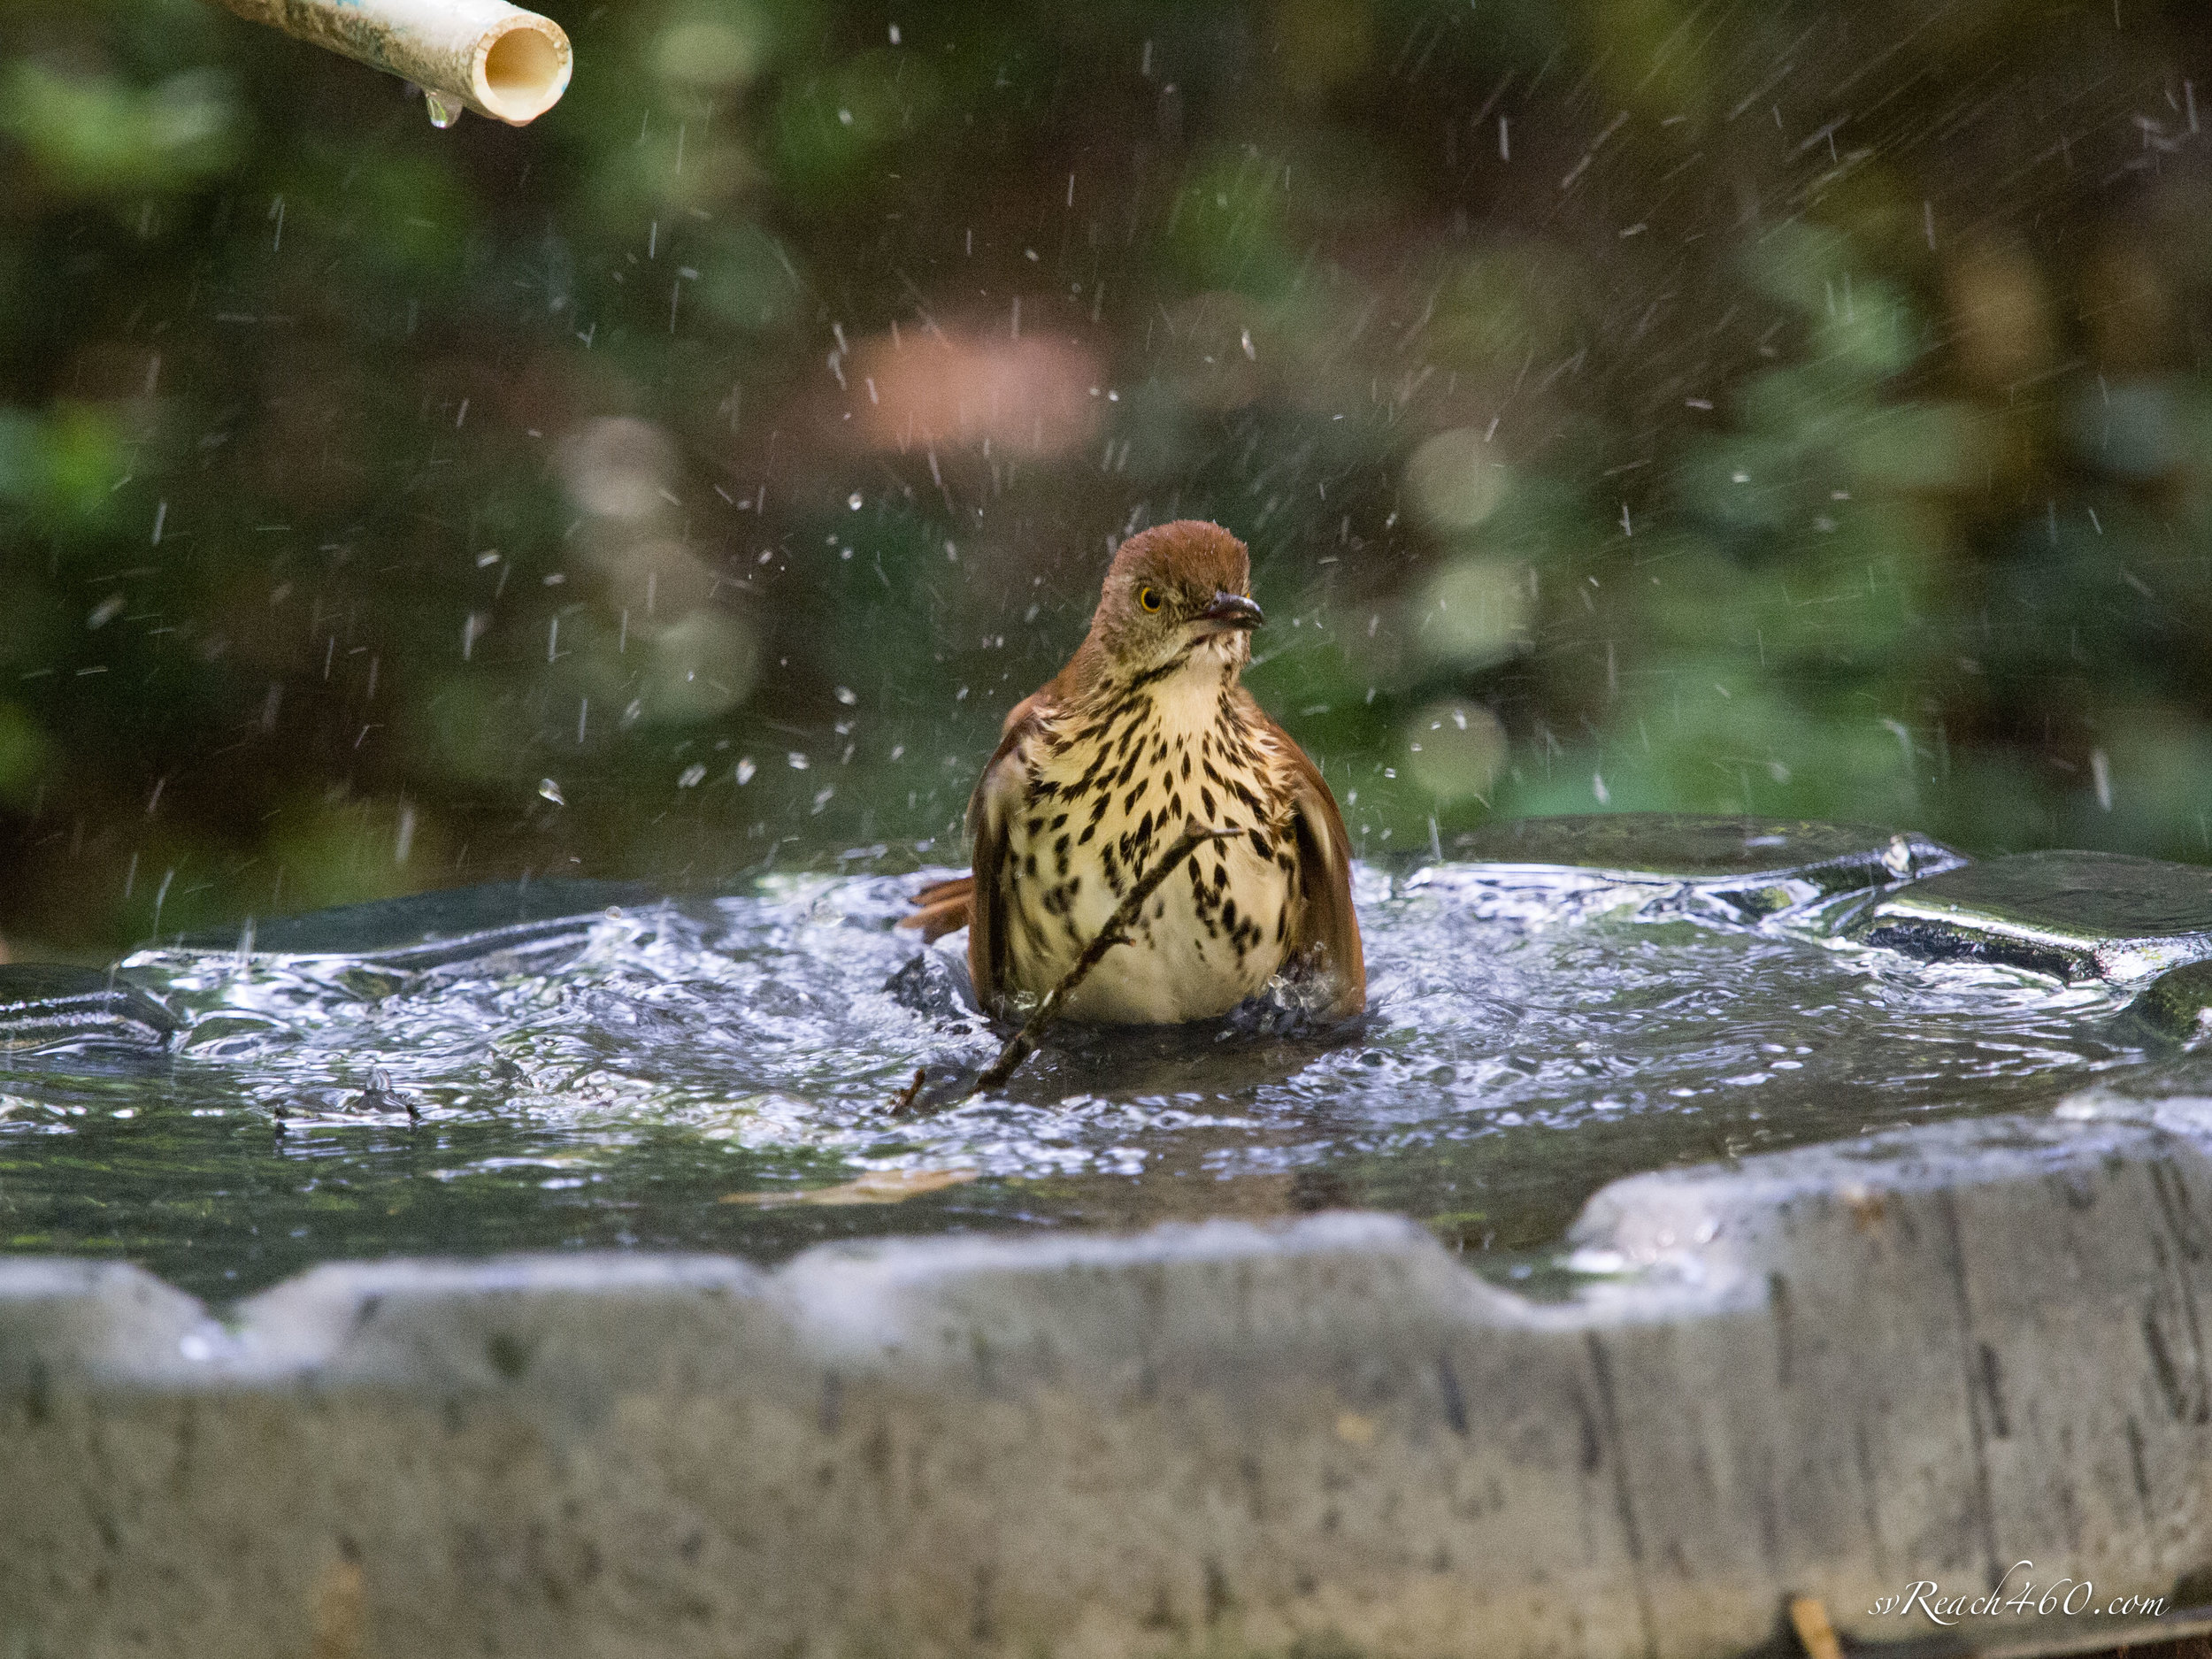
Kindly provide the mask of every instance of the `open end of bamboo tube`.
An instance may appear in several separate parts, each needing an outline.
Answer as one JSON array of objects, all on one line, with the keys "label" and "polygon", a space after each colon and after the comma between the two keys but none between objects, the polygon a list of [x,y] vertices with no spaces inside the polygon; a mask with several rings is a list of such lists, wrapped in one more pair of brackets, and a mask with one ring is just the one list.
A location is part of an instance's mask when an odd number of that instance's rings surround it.
[{"label": "open end of bamboo tube", "polygon": [[449,126],[462,106],[511,125],[524,125],[552,108],[568,87],[572,66],[571,44],[557,23],[502,0],[220,0],[236,13],[410,81],[425,89],[435,125]]},{"label": "open end of bamboo tube", "polygon": [[486,113],[510,124],[521,125],[534,119],[558,101],[568,86],[572,69],[572,51],[564,33],[548,19],[533,15],[516,16],[485,35],[474,56],[472,80],[472,101]]}]

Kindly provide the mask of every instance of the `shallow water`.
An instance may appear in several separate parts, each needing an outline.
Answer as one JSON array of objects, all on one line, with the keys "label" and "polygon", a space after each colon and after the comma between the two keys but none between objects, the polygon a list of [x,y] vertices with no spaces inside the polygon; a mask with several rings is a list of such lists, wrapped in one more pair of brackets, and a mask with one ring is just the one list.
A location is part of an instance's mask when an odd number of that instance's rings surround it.
[{"label": "shallow water", "polygon": [[[2105,1072],[2194,1064],[2116,1017],[2126,994],[1977,964],[1922,964],[1839,937],[1855,896],[1744,923],[1637,903],[1639,891],[1595,878],[1452,864],[1359,876],[1374,1005],[1353,1028],[1288,1037],[1231,1027],[1114,1034],[1060,1030],[1002,1093],[916,1119],[891,1109],[918,1064],[987,1061],[999,1041],[895,920],[916,877],[772,876],[742,895],[617,905],[494,956],[303,955],[278,924],[239,950],[150,950],[122,967],[185,1022],[165,1051],[75,1041],[0,1054],[0,1241],[7,1248],[125,1257],[212,1298],[242,1294],[327,1257],[619,1245],[712,1248],[771,1260],[826,1238],[963,1228],[1128,1227],[1165,1218],[1272,1215],[1346,1204],[1403,1211],[1502,1272],[1528,1273],[1594,1189],[1614,1177],[1932,1118],[2044,1106]],[[918,1192],[898,1202],[784,1202],[874,1173],[874,1199],[902,1171]]]}]

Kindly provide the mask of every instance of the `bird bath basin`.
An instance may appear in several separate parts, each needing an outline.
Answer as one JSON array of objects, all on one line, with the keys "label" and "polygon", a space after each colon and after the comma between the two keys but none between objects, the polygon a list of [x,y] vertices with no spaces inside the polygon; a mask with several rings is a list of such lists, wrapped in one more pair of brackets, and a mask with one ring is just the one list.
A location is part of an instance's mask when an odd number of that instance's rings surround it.
[{"label": "bird bath basin", "polygon": [[16,1048],[7,1061],[0,1164],[14,1248],[134,1260],[199,1295],[243,1294],[319,1260],[386,1254],[624,1246],[723,1250],[766,1263],[819,1240],[876,1233],[1136,1227],[1157,1221],[1371,1207],[1409,1216],[1506,1276],[1543,1268],[1584,1200],[1610,1179],[1933,1119],[2044,1107],[2103,1074],[2170,1064],[2171,1044],[2115,1024],[2134,987],[2018,972],[2000,961],[1929,962],[1849,936],[1877,893],[1962,861],[1927,844],[1832,826],[1599,819],[1509,826],[1454,861],[1360,872],[1375,1008],[1348,1031],[1281,1038],[1234,1025],[1111,1034],[1065,1026],[1002,1092],[922,1118],[890,1110],[918,1064],[987,1059],[996,1040],[963,997],[957,934],[929,950],[894,924],[916,881],[906,876],[773,875],[737,894],[670,899],[614,884],[543,882],[460,891],[290,918],[131,956],[116,978],[158,1000],[181,1028],[118,1025],[106,1041]]},{"label": "bird bath basin", "polygon": [[[708,1298],[783,1310],[712,1386],[780,1398],[832,1439],[870,1388],[909,1389],[898,1434],[950,1447],[946,1387],[1061,1409],[1087,1344],[1145,1358],[1115,1397],[1196,1462],[1287,1458],[1271,1479],[1363,1486],[1417,1395],[1425,1417],[1390,1492],[1446,1451],[1506,1460],[1442,1506],[1417,1552],[1380,1509],[1290,1560],[1259,1495],[1231,1498],[1239,1543],[1161,1542],[1180,1564],[1079,1592],[1108,1652],[1131,1630],[1233,1628],[1253,1653],[1334,1631],[1354,1653],[1404,1651],[1489,1607],[1484,1652],[1539,1652],[1575,1618],[1586,1652],[1731,1652],[1763,1639],[1785,1593],[1827,1586],[1838,1624],[1892,1640],[1940,1632],[1867,1624],[1857,1603],[1890,1578],[1973,1580],[2045,1543],[2020,1533],[2064,1486],[2074,1540],[2108,1585],[2167,1594],[2212,1556],[2212,1504],[2200,1490],[2208,1387],[2192,1310],[2207,1257],[2193,1094],[2212,1094],[2212,1065],[2193,1043],[2212,990],[2212,877],[2196,868],[2064,854],[1972,863],[1909,833],[1805,824],[1643,818],[1509,823],[1419,864],[1358,872],[1373,1006],[1355,1027],[1281,1035],[1258,1018],[1177,1032],[1057,1032],[1004,1090],[924,1116],[892,1105],[918,1064],[986,1060],[998,1041],[965,999],[956,937],[929,949],[895,926],[913,875],[771,875],[737,892],[669,898],[611,883],[530,882],[322,912],[142,951],[109,973],[0,968],[0,1215],[15,1253],[130,1263],[215,1306],[262,1291],[222,1325],[146,1278],[33,1259],[0,1266],[0,1378],[77,1374],[93,1418],[144,1397],[360,1382],[453,1399],[493,1394],[533,1423],[535,1335],[501,1337],[472,1295],[583,1320],[562,1362],[585,1393],[673,1386],[609,1381],[603,1346],[677,1342],[664,1331],[611,1338],[608,1310]],[[956,1630],[1050,1631],[1050,1567],[1015,1554],[963,1567],[956,1595],[840,1611],[836,1629],[928,1644]],[[1173,1340],[1010,1292],[1029,1272],[1142,1285]],[[315,1619],[377,1531],[375,1505],[429,1502],[422,1486],[363,1497],[351,1546],[290,1561],[286,1618]],[[1266,1455],[1157,1404],[1161,1365],[1179,1402],[1249,1394]],[[954,1333],[1028,1356],[1007,1371],[896,1381]],[[1322,1217],[1284,1231],[1163,1233],[1127,1248],[1087,1241],[1171,1222],[1264,1222],[1324,1210],[1387,1211],[1411,1223]],[[2110,1261],[2059,1225],[2098,1205],[2130,1239],[2161,1213],[2172,1240]],[[903,1583],[902,1546],[821,1523],[823,1558]],[[1284,1276],[1273,1313],[1230,1312],[1206,1263]],[[327,1267],[317,1263],[582,1251],[572,1266]],[[1579,1563],[1547,1589],[1541,1548],[1473,1557],[1485,1538],[1531,1528]],[[712,1615],[724,1634],[828,1628],[797,1606]],[[2114,1310],[2124,1346],[2093,1336],[2048,1249]],[[968,1241],[805,1256],[767,1279],[755,1273],[826,1241],[951,1234]],[[390,1302],[431,1323],[365,1360],[365,1322]],[[1252,1365],[1286,1365],[1332,1404],[1284,1403]],[[1659,1516],[1685,1458],[1712,1517]],[[1852,1321],[1912,1351],[1861,1376]],[[2007,1626],[2022,1652],[2081,1627],[2024,1616]],[[1101,1499],[1098,1549],[1148,1524]],[[716,1499],[699,1496],[716,1548],[744,1554]],[[410,1626],[419,1652],[461,1641],[459,1624]],[[22,1308],[93,1308],[60,1336]],[[2030,1455],[2037,1433],[2070,1447],[2056,1474]],[[380,1459],[363,1438],[297,1455]],[[1911,1345],[1916,1318],[1942,1332],[1936,1359]],[[1931,1412],[1944,1423],[1936,1451],[1909,1441]],[[43,1405],[0,1448],[37,1444]],[[577,1563],[544,1570],[580,1595]]]}]

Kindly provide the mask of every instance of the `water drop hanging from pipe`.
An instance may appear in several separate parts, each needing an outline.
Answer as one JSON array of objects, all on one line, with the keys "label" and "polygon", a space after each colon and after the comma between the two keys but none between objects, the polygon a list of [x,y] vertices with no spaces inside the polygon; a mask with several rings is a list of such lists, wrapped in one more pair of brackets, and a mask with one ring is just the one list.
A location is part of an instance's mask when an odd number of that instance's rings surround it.
[{"label": "water drop hanging from pipe", "polygon": [[433,126],[450,128],[465,107],[509,125],[525,125],[549,111],[565,93],[573,66],[569,38],[555,21],[500,0],[219,0],[231,12],[403,78],[423,88]]}]

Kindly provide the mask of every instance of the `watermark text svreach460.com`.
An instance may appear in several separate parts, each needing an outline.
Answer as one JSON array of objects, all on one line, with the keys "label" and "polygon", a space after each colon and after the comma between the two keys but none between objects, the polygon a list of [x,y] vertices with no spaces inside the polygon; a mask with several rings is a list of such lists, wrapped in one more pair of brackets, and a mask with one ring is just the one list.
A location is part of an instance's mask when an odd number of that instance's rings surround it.
[{"label": "watermark text svreach460.com", "polygon": [[2099,1617],[2148,1618],[2162,1617],[2168,1609],[2166,1597],[2130,1594],[2101,1598],[2090,1580],[2062,1578],[2044,1584],[2032,1579],[2033,1563],[2023,1559],[2009,1569],[1995,1588],[1980,1591],[1947,1590],[1933,1580],[1917,1580],[1898,1594],[1878,1597],[1869,1616],[1918,1618],[1946,1628],[1979,1618],[2030,1616]]}]

